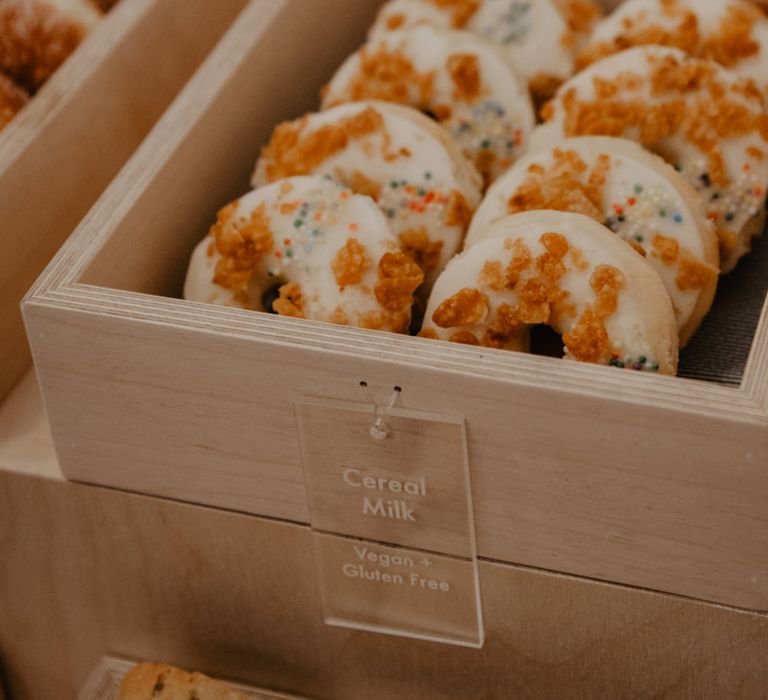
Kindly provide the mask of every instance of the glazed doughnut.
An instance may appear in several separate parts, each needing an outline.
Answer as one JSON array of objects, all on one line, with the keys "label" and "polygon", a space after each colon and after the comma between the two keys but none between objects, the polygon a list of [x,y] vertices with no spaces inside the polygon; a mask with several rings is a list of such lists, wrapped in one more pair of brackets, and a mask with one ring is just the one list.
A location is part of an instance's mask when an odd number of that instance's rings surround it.
[{"label": "glazed doughnut", "polygon": [[26,88],[33,91],[40,87],[74,50],[99,19],[100,11],[87,0],[0,0],[0,69]]},{"label": "glazed doughnut", "polygon": [[434,285],[420,336],[503,349],[525,350],[530,326],[545,324],[563,336],[564,358],[666,374],[677,373],[678,337],[673,309],[661,279],[642,257],[603,226],[585,215],[550,211],[534,211],[510,216],[492,223],[480,241],[452,260]]},{"label": "glazed doughnut", "polygon": [[2,130],[14,117],[28,101],[29,95],[21,88],[0,72],[0,130]]},{"label": "glazed doughnut", "polygon": [[372,38],[385,32],[424,23],[443,28],[466,29],[500,45],[510,63],[523,82],[527,84],[536,101],[540,102],[552,96],[558,85],[573,73],[575,52],[580,47],[601,14],[599,7],[591,0],[529,0],[525,2],[492,0],[392,0],[383,6],[370,32]]},{"label": "glazed doughnut", "polygon": [[716,61],[740,76],[753,79],[764,93],[768,93],[768,19],[752,4],[746,0],[629,0],[609,16],[597,24],[588,44],[577,56],[577,67],[582,68],[596,60],[634,46],[654,44],[675,47],[695,56]]},{"label": "glazed doughnut", "polygon": [[663,157],[680,171],[696,189],[707,216],[715,223],[720,247],[722,272],[729,272],[750,248],[752,237],[761,233],[765,215],[764,203],[768,174],[768,115],[764,110],[761,96],[751,81],[741,80],[715,62],[690,57],[677,49],[653,46],[632,48],[596,62],[563,85],[543,113],[547,123],[537,128],[532,137],[532,151],[550,147],[567,137],[586,135],[622,136],[634,140]]},{"label": "glazed doughnut", "polygon": [[384,216],[370,198],[357,195],[326,177],[295,177],[271,184],[252,192],[222,209],[208,235],[196,248],[192,256],[184,287],[184,299],[234,307],[265,311],[264,296],[271,290],[277,290],[279,295],[272,303],[272,309],[279,314],[365,328],[406,332],[410,323],[413,292],[422,282],[423,274],[416,264],[401,252]]},{"label": "glazed doughnut", "polygon": [[390,103],[364,102],[342,105],[324,112],[310,114],[294,122],[287,122],[277,127],[257,163],[253,181],[255,186],[293,175],[312,174],[329,175],[358,193],[371,196],[386,214],[391,228],[399,238],[401,249],[413,258],[425,272],[427,286],[431,283],[450,258],[460,250],[469,221],[481,198],[481,177],[443,128],[414,109]]},{"label": "glazed doughnut", "polygon": [[487,185],[508,168],[526,149],[536,119],[527,90],[521,85],[497,48],[468,32],[438,29],[428,25],[419,25],[400,31],[390,32],[371,41],[343,64],[324,90],[323,108],[364,99],[377,99],[406,104],[433,114],[458,142],[467,157],[474,162]]},{"label": "glazed doughnut", "polygon": [[684,346],[710,308],[716,290],[719,271],[719,257],[716,236],[710,222],[703,216],[695,191],[673,168],[635,143],[623,139],[604,137],[577,137],[563,142],[557,147],[526,157],[495,183],[474,216],[465,244],[467,248],[479,241],[492,222],[508,215],[530,210],[545,209],[574,212],[586,215],[605,225],[641,253],[661,277],[672,301],[680,336],[680,345]]}]

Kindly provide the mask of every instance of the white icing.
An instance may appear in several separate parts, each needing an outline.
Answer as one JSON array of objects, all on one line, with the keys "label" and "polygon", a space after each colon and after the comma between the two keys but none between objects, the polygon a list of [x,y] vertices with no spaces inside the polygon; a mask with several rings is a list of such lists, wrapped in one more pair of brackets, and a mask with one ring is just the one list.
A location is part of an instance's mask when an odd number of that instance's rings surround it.
[{"label": "white icing", "polygon": [[[237,201],[232,219],[247,219],[262,205],[274,242],[273,248],[259,259],[244,296],[213,282],[216,268],[221,256],[216,246],[213,229],[198,245],[192,256],[184,287],[184,299],[226,306],[264,311],[262,300],[265,291],[290,282],[299,283],[304,302],[303,316],[309,319],[330,321],[341,316],[351,325],[361,325],[364,315],[385,312],[373,292],[377,279],[377,266],[383,255],[399,249],[383,215],[370,198],[357,195],[327,178],[315,177],[297,177],[279,181],[250,192]],[[331,265],[336,255],[352,237],[364,248],[369,261],[360,282],[340,288]],[[399,310],[410,319],[410,305]]]},{"label": "white icing", "polygon": [[[625,23],[631,22],[633,32],[649,27],[659,26],[666,30],[674,30],[680,26],[680,17],[665,12],[663,0],[628,0],[607,17],[597,24],[585,49],[587,52],[591,46],[605,42],[611,42],[626,32]],[[727,25],[729,8],[743,8],[754,13],[754,7],[745,0],[677,0],[672,8],[693,12],[696,16],[699,35],[704,39],[721,31],[724,25]],[[764,92],[768,92],[768,18],[756,13],[750,38],[759,45],[759,50],[755,55],[747,57],[727,67],[740,76],[753,79]]]},{"label": "white icing", "polygon": [[[479,8],[464,28],[499,44],[508,60],[522,80],[527,83],[538,76],[545,75],[565,80],[573,71],[573,48],[565,39],[568,28],[565,20],[555,0],[483,0]],[[383,7],[371,31],[371,36],[376,36],[386,31],[393,17],[402,16],[406,26],[422,23],[448,28],[452,27],[452,15],[449,8],[441,9],[427,0],[392,0]]]},{"label": "white icing", "polygon": [[[406,58],[420,75],[432,75],[430,95],[425,99],[416,85],[409,85],[408,95],[398,101],[438,113],[442,107],[449,107],[451,114],[441,122],[474,162],[484,150],[493,153],[497,159],[491,174],[492,180],[510,167],[515,160],[526,151],[530,133],[535,123],[534,111],[526,89],[520,83],[496,47],[467,32],[438,29],[428,25],[416,25],[404,30],[390,32],[377,37],[346,60],[329,83],[323,102],[325,108],[355,99],[351,85],[365,78],[361,69],[362,55],[375,55],[382,50]],[[480,86],[479,95],[468,100],[459,93],[449,71],[450,57],[459,55],[476,57]],[[403,76],[393,76],[393,82],[398,84]],[[368,89],[375,92],[376,81]]]},{"label": "white icing", "polygon": [[[689,140],[684,130],[655,144],[644,144],[680,169],[699,194],[705,213],[715,219],[719,231],[737,234],[738,240],[734,250],[720,262],[723,272],[732,271],[740,257],[750,251],[751,228],[748,224],[762,212],[768,178],[768,140],[763,138],[758,129],[741,136],[717,139],[730,183],[727,187],[716,186],[702,178],[707,168],[706,155]],[[535,130],[531,139],[531,152],[551,148],[570,134],[565,133],[565,110],[562,98],[573,91],[577,100],[596,100],[595,78],[616,82],[619,88],[613,100],[631,100],[643,103],[649,108],[672,98],[686,101],[689,108],[700,109],[712,99],[708,89],[669,94],[660,97],[652,94],[649,77],[653,61],[670,55],[680,62],[693,60],[677,49],[656,46],[632,48],[605,58],[593,64],[566,82],[560,89],[552,102],[552,114],[549,121]],[[739,77],[710,61],[719,83],[726,87],[728,98],[756,116],[763,113],[763,106],[757,98],[750,99],[732,88]],[[636,89],[630,89],[618,79],[625,72],[643,77]],[[639,129],[632,127],[620,134],[625,138],[640,141]],[[765,155],[756,158],[748,149],[757,149]]]},{"label": "white icing", "polygon": [[465,242],[466,249],[483,239],[491,223],[508,215],[508,202],[528,178],[530,168],[536,165],[548,170],[556,163],[555,150],[575,152],[588,168],[579,179],[585,184],[593,167],[601,157],[609,157],[610,167],[604,174],[606,179],[601,188],[602,202],[600,223],[604,223],[620,237],[642,247],[647,253],[646,260],[661,277],[672,301],[679,330],[687,329],[695,312],[694,328],[703,312],[697,308],[702,293],[711,294],[711,288],[681,291],[676,282],[680,258],[672,265],[664,264],[652,246],[652,239],[657,234],[672,239],[697,260],[716,270],[715,236],[710,223],[701,215],[693,191],[672,168],[650,154],[644,152],[637,144],[621,139],[601,137],[578,137],[563,141],[554,149],[538,152],[520,161],[490,189],[474,217]]},{"label": "white icing", "polygon": [[[460,250],[467,226],[449,225],[445,222],[448,200],[452,192],[460,192],[472,212],[476,209],[481,199],[479,175],[439,127],[415,110],[397,105],[378,102],[362,102],[342,105],[323,112],[311,114],[295,123],[302,127],[300,136],[304,137],[327,125],[338,124],[341,120],[373,107],[384,119],[384,130],[349,140],[345,148],[332,154],[313,169],[312,174],[327,175],[352,186],[357,172],[382,186],[378,202],[396,235],[415,229],[424,228],[432,242],[442,243],[436,268],[427,274],[425,282],[428,286],[452,256]],[[254,186],[264,185],[269,179],[268,172],[270,164],[263,156],[257,163],[253,179]]]},{"label": "white icing", "polygon": [[653,362],[658,363],[660,372],[674,374],[677,361],[677,337],[674,313],[662,282],[656,273],[642,258],[607,229],[588,217],[577,214],[537,210],[499,219],[487,229],[484,238],[452,260],[434,286],[425,316],[424,329],[430,329],[443,339],[448,339],[458,331],[466,330],[482,336],[484,323],[468,327],[443,329],[434,323],[433,314],[443,301],[465,288],[478,288],[489,298],[488,318],[492,318],[501,304],[518,305],[519,290],[527,278],[524,272],[515,288],[496,291],[478,284],[480,274],[486,262],[498,260],[506,267],[513,255],[506,242],[517,239],[526,245],[534,258],[547,250],[540,241],[542,234],[553,232],[562,234],[572,247],[581,252],[586,269],[577,268],[570,251],[563,260],[568,271],[559,281],[559,287],[569,293],[567,301],[575,306],[574,314],[564,314],[551,324],[558,333],[565,334],[575,326],[587,306],[594,304],[596,297],[590,285],[591,274],[599,265],[608,265],[616,268],[624,274],[624,287],[618,292],[618,306],[616,312],[605,319],[604,323],[612,348],[617,352],[619,361],[646,359],[643,369],[652,369]]}]

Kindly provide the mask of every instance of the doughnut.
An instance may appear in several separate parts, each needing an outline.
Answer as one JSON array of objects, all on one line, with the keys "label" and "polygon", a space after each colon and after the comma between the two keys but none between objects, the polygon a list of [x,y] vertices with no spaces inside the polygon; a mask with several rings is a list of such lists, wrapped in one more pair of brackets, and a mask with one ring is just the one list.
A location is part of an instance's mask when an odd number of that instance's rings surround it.
[{"label": "doughnut", "polygon": [[100,16],[100,11],[87,0],[0,0],[0,69],[27,89],[34,91],[42,85],[74,50],[89,31],[94,27]]},{"label": "doughnut", "polygon": [[420,336],[501,349],[526,350],[530,327],[545,324],[562,336],[564,358],[663,374],[676,374],[678,351],[677,327],[670,299],[659,276],[641,256],[595,220],[581,214],[534,210],[506,217],[491,224],[481,240],[452,260],[433,286]]},{"label": "doughnut", "polygon": [[719,263],[717,240],[712,224],[703,215],[695,192],[686,180],[660,158],[646,151],[634,142],[610,137],[577,137],[565,141],[553,148],[526,157],[495,183],[474,216],[464,246],[470,247],[480,240],[491,223],[508,215],[531,210],[544,209],[575,212],[589,216],[609,228],[643,255],[660,276],[670,296],[676,317],[681,347],[685,345],[711,306],[717,286]]},{"label": "doughnut", "polygon": [[400,242],[401,249],[415,260],[424,271],[427,287],[451,257],[460,250],[471,216],[481,201],[481,177],[443,128],[415,109],[381,101],[346,104],[279,125],[259,158],[252,182],[255,187],[287,176],[309,174],[330,175],[357,193],[371,196],[381,207]]},{"label": "doughnut", "polygon": [[630,0],[597,24],[588,43],[577,56],[577,67],[582,68],[596,60],[634,46],[654,44],[675,47],[695,56],[716,61],[741,77],[752,78],[764,93],[768,93],[768,19],[752,4],[746,0]]},{"label": "doughnut", "polygon": [[596,62],[564,84],[542,113],[547,123],[537,128],[532,136],[532,151],[550,147],[567,137],[586,135],[622,136],[636,141],[665,158],[689,180],[698,193],[706,214],[714,223],[719,240],[722,272],[729,272],[750,249],[752,237],[761,233],[765,215],[764,203],[768,174],[768,118],[759,92],[751,81],[738,78],[715,62],[689,57],[678,49],[652,46],[632,48]]},{"label": "doughnut", "polygon": [[[116,694],[111,696],[118,700],[251,700],[255,695],[237,690],[219,681],[214,680],[198,672],[190,672],[168,665],[159,663],[141,662],[132,667],[124,677]],[[266,697],[260,693],[260,697]]]},{"label": "doughnut", "polygon": [[264,296],[275,290],[277,297],[271,303],[271,310],[281,315],[402,333],[409,329],[414,290],[422,283],[423,273],[413,261],[401,252],[383,214],[370,198],[358,195],[328,178],[305,176],[285,179],[255,190],[221,209],[208,235],[193,251],[184,287],[184,299],[258,311],[270,310]]},{"label": "doughnut", "polygon": [[14,117],[28,101],[29,95],[21,88],[0,72],[0,130],[2,130]]},{"label": "doughnut", "polygon": [[499,44],[510,63],[523,82],[527,84],[535,100],[540,103],[552,96],[558,85],[573,73],[575,52],[585,40],[601,13],[599,7],[591,0],[392,0],[383,6],[370,32],[372,38],[385,32],[424,23],[444,28],[465,29]]},{"label": "doughnut", "polygon": [[526,150],[529,136],[535,124],[535,117],[527,90],[521,85],[497,48],[468,32],[438,29],[428,25],[419,25],[404,30],[391,32],[371,41],[347,60],[324,89],[323,108],[364,99],[378,99],[406,104],[433,114],[457,141],[482,174],[486,185],[507,169]]}]

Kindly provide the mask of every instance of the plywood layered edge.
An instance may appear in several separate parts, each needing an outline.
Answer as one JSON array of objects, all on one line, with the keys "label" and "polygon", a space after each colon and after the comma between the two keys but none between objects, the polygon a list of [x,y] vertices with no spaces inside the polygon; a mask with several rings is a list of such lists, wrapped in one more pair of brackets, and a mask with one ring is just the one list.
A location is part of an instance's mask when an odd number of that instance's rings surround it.
[{"label": "plywood layered edge", "polygon": [[[311,11],[296,21],[299,0],[252,3],[27,296],[25,317],[61,466],[67,478],[303,523],[308,517],[292,402],[309,396],[362,401],[359,382],[365,379],[383,401],[395,384],[403,387],[402,404],[409,408],[456,413],[467,419],[479,556],[672,593],[757,610],[768,610],[768,309],[764,310],[744,379],[739,387],[622,372],[537,357],[472,348],[196,304],[163,296],[109,287],[109,279],[120,278],[139,288],[153,286],[163,271],[175,235],[190,237],[206,219],[193,206],[200,195],[223,203],[245,178],[254,153],[237,154],[238,140],[219,125],[224,115],[246,123],[264,111],[263,133],[281,117],[298,114],[300,94],[279,104],[266,98],[273,85],[242,82],[280,44],[285,50],[284,80],[296,74],[316,84],[345,53],[343,26],[327,43],[334,55],[316,55],[310,67],[293,58],[314,27]],[[337,0],[350,26],[363,26],[367,10],[360,2]],[[231,158],[231,176],[206,178],[198,172],[201,162],[216,175],[217,152]],[[126,262],[152,245],[166,247],[137,269]],[[235,86],[241,115],[231,117]],[[155,228],[168,237],[158,243]]]},{"label": "plywood layered edge", "polygon": [[28,367],[30,359],[18,306],[25,292],[149,129],[247,0],[222,0],[212,4],[206,0],[129,0],[116,6],[0,136],[0,345],[0,399],[5,395]]}]

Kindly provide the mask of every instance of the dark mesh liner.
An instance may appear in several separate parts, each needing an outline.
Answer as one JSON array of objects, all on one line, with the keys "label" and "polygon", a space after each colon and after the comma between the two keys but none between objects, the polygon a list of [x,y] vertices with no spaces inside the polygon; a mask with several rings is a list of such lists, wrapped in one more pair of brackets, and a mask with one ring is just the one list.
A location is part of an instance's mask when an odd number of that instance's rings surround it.
[{"label": "dark mesh liner", "polygon": [[762,237],[755,240],[752,253],[743,258],[734,271],[721,279],[713,307],[688,345],[681,353],[680,360],[679,376],[734,385],[740,385],[768,289],[768,230]]}]

